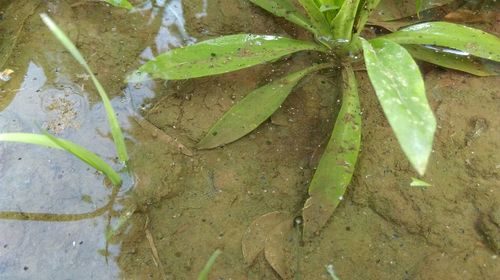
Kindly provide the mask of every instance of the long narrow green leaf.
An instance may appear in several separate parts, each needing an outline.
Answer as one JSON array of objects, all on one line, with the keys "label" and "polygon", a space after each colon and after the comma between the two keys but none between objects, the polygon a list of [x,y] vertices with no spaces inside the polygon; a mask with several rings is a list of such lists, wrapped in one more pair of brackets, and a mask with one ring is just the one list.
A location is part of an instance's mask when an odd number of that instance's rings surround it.
[{"label": "long narrow green leaf", "polygon": [[315,1],[313,0],[299,0],[300,5],[301,4],[308,14],[315,29],[319,31],[319,35],[320,37],[325,36],[331,37],[331,31],[330,26],[324,15],[320,10],[320,7],[316,5]]},{"label": "long narrow green leaf", "polygon": [[303,232],[306,237],[310,237],[321,229],[328,220],[342,199],[347,187],[351,180],[357,160],[361,141],[361,125],[360,106],[355,76],[350,64],[342,68],[343,92],[342,105],[339,113],[329,142],[321,158],[315,173],[309,186],[309,197],[305,203],[303,210],[304,226]]},{"label": "long narrow green leaf", "polygon": [[299,12],[289,0],[249,0],[256,5],[277,16],[282,17],[293,23],[294,23],[300,26],[314,34],[318,32],[313,26],[313,25],[309,19]]},{"label": "long narrow green leaf", "polygon": [[377,6],[379,4],[380,0],[367,0],[360,4],[358,8],[358,12],[356,26],[356,34],[360,34],[360,33],[363,29],[370,15]]},{"label": "long narrow green leaf", "polygon": [[325,49],[321,46],[311,42],[301,41],[278,36],[264,35],[239,34],[221,37],[205,41],[182,48],[174,49],[160,55],[141,66],[138,71],[128,78],[128,82],[136,82],[144,79],[142,73],[146,73],[150,75],[154,78],[159,78],[169,80],[186,79],[225,73],[249,67],[273,60],[292,53],[305,50],[312,50],[321,51]]},{"label": "long narrow green leaf", "polygon": [[45,134],[19,133],[2,133],[0,136],[0,141],[34,144],[54,148],[65,150],[77,157],[89,165],[106,175],[114,185],[121,185],[121,178],[105,161],[95,154],[81,146],[63,139],[61,139],[47,133]]},{"label": "long narrow green leaf", "polygon": [[198,143],[198,148],[203,149],[207,149],[212,148],[235,141],[249,133],[256,128],[273,114],[280,106],[288,96],[297,83],[306,75],[312,72],[331,66],[330,64],[321,64],[319,65],[310,67],[293,73],[280,79],[274,81],[251,92],[225,113],[209,131],[205,137]]},{"label": "long narrow green leaf", "polygon": [[435,118],[427,101],[423,79],[417,65],[408,52],[401,46],[389,40],[383,39],[375,39],[369,42],[362,39],[366,67],[371,81],[384,112],[405,154],[419,174],[424,174],[431,151],[436,124]]},{"label": "long narrow green leaf", "polygon": [[430,49],[430,48],[418,45],[403,45],[414,58],[448,68],[457,70],[480,76],[491,76],[500,74],[500,63],[475,57],[461,55],[453,53],[441,51],[438,49]]},{"label": "long narrow green leaf", "polygon": [[407,27],[393,33],[379,37],[380,38],[388,39],[400,44],[425,44],[446,47],[462,51],[480,57],[500,62],[500,38],[480,30],[456,24],[444,22],[428,22],[414,25]]},{"label": "long narrow green leaf", "polygon": [[220,249],[216,249],[212,254],[210,257],[202,270],[199,274],[197,280],[207,280],[212,267],[215,263],[215,262],[218,257],[222,252]]},{"label": "long narrow green leaf", "polygon": [[105,109],[113,138],[119,159],[124,162],[128,162],[128,156],[124,140],[123,134],[119,125],[116,115],[108,97],[104,89],[94,74],[81,54],[75,46],[59,27],[55,23],[47,14],[40,14],[43,21],[54,35],[70,53],[83,67],[90,76],[101,98]]},{"label": "long narrow green leaf", "polygon": [[343,40],[350,41],[352,36],[354,24],[358,7],[360,0],[345,0],[341,8],[332,22],[331,25],[333,29],[333,35],[335,40]]},{"label": "long narrow green leaf", "polygon": [[128,9],[126,10],[130,10],[134,7],[133,6],[129,1],[125,0],[103,0],[106,2],[116,7],[123,8]]}]

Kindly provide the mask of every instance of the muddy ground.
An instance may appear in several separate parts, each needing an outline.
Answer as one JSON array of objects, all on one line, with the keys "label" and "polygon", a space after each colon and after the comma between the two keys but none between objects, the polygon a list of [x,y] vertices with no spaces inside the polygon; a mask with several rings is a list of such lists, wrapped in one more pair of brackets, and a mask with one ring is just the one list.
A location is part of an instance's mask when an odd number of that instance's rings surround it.
[{"label": "muddy ground", "polygon": [[[126,279],[194,279],[212,252],[217,248],[223,251],[213,267],[210,279],[280,279],[261,254],[252,265],[244,264],[241,246],[243,235],[254,219],[273,211],[284,211],[297,216],[307,196],[307,186],[331,130],[338,105],[338,70],[329,70],[305,78],[273,117],[248,136],[227,146],[207,151],[197,151],[193,146],[223,113],[254,88],[319,59],[312,54],[301,53],[273,63],[214,77],[172,82],[157,81],[124,86],[122,78],[139,65],[144,57],[197,40],[235,33],[277,34],[307,39],[307,34],[251,5],[246,1],[208,1],[205,11],[203,1],[172,1],[131,14],[96,3],[73,4],[78,1],[50,1],[40,4],[37,11],[55,10],[52,15],[56,21],[64,22],[101,81],[115,99],[122,122],[126,129],[135,184],[129,191],[121,193],[117,208],[135,209],[126,229],[111,240],[116,252],[109,260],[117,264],[117,272],[94,273],[91,279],[106,279],[111,276]],[[340,279],[493,279],[500,274],[500,151],[500,78],[480,78],[453,71],[433,68],[425,73],[427,95],[439,123],[430,164],[424,180],[432,184],[429,188],[409,187],[410,180],[417,175],[403,154],[378,104],[365,72],[357,71],[363,115],[362,148],[354,178],[343,201],[319,236],[305,241],[300,248],[301,279],[330,279],[324,266],[332,265]],[[90,83],[74,75],[83,71],[49,39],[48,33],[40,33],[43,28],[35,11],[26,22],[27,27],[14,52],[13,64],[25,67],[32,58],[31,48],[42,41],[50,40],[50,49],[37,49],[39,63],[50,68],[55,52],[67,62],[61,71],[68,73],[75,84],[85,84],[83,95],[91,105],[98,101]],[[101,255],[104,235],[96,247],[88,246],[83,264],[105,265]],[[91,139],[97,129],[91,126],[81,135],[74,132],[80,127],[71,122],[59,132],[64,136]],[[51,239],[50,235],[37,235],[18,223],[14,226],[15,232],[26,231],[23,238],[31,240]],[[10,258],[17,257],[12,252],[25,249],[29,241],[16,241],[19,246],[2,253]],[[96,145],[99,152],[111,158],[110,143]],[[499,35],[498,23],[481,26]],[[62,257],[65,246],[53,248],[52,254]],[[178,151],[178,143],[185,145],[193,154]],[[85,270],[73,272],[87,280]],[[42,252],[34,255],[33,263],[43,257]],[[83,230],[89,226],[81,226],[67,231]],[[51,276],[50,268],[39,270]],[[82,261],[77,254],[70,261]],[[73,175],[76,181],[82,175],[77,172]],[[96,108],[90,115],[103,111]]]}]

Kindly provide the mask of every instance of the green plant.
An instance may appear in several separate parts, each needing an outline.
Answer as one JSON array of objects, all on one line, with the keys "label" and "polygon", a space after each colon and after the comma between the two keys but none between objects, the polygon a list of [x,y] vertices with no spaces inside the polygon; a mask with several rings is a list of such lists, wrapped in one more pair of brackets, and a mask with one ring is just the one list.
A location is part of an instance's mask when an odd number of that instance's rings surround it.
[{"label": "green plant", "polygon": [[[122,181],[117,172],[102,159],[90,151],[78,145],[63,139],[58,138],[46,132],[44,134],[22,133],[4,133],[0,134],[0,141],[4,141],[34,144],[53,148],[62,149],[74,155],[89,165],[105,174],[115,186],[120,185]],[[45,14],[40,14],[43,21],[54,35],[64,46],[71,54],[85,69],[91,78],[103,102],[115,144],[119,159],[125,163],[129,160],[122,132],[119,126],[117,118],[106,93],[104,89],[93,73],[81,54],[69,39],[55,23]]]},{"label": "green plant", "polygon": [[[370,15],[381,0],[298,0],[306,14],[301,13],[290,0],[250,0],[255,4],[277,16],[282,17],[311,32],[315,39],[314,43],[277,36],[246,34],[231,35],[212,39],[161,54],[141,67],[128,78],[128,82],[139,81],[148,77],[174,80],[199,77],[225,73],[267,62],[300,51],[314,51],[323,53],[336,63],[320,63],[290,74],[251,92],[222,116],[197,145],[202,149],[212,148],[232,142],[252,131],[275,112],[300,80],[306,75],[340,64],[343,90],[342,104],[329,142],[309,186],[309,197],[303,209],[304,225],[304,234],[310,235],[320,230],[329,218],[341,200],[352,177],[359,152],[361,137],[361,123],[359,99],[354,71],[351,66],[362,53],[369,77],[382,108],[406,156],[419,174],[423,176],[431,152],[436,122],[426,97],[423,78],[412,55],[421,60],[482,76],[493,75],[492,71],[476,66],[475,57],[500,62],[500,38],[476,29],[445,22],[429,22],[412,25],[395,32],[372,39],[364,39],[360,35]],[[448,52],[438,52],[438,47],[463,51],[465,55]],[[421,2],[417,1],[417,9],[420,10]]]}]

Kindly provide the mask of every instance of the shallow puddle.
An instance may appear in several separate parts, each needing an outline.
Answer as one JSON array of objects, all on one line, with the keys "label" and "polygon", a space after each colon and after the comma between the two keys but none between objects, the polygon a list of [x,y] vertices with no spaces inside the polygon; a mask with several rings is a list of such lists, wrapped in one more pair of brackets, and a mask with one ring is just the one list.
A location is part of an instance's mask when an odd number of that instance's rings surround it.
[{"label": "shallow puddle", "polygon": [[[253,89],[320,59],[309,53],[300,53],[275,62],[219,76],[181,81],[150,81],[138,84],[125,84],[124,78],[144,62],[162,52],[218,36],[239,33],[276,34],[305,39],[310,38],[308,34],[242,0],[209,1],[205,0],[135,1],[136,9],[130,12],[93,1],[0,1],[0,29],[5,30],[0,47],[0,71],[11,68],[10,81],[0,81],[0,132],[39,132],[43,129],[88,148],[103,158],[117,170],[123,169],[116,157],[103,106],[88,76],[45,27],[37,14],[47,12],[76,44],[107,91],[124,130],[131,159],[127,170],[121,170],[124,185],[116,189],[100,174],[69,154],[51,149],[23,144],[0,143],[0,279],[195,279],[215,249],[222,250],[208,279],[280,279],[276,269],[291,279],[332,279],[326,269],[334,270],[339,279],[493,279],[500,274],[500,191],[500,78],[480,78],[449,70],[425,68],[427,95],[439,123],[429,170],[423,179],[433,185],[427,188],[410,187],[410,180],[417,175],[402,153],[377,101],[365,71],[357,71],[363,113],[362,150],[354,178],[341,204],[319,236],[301,241],[293,224],[307,198],[307,187],[330,133],[339,104],[338,71],[325,71],[305,78],[276,113],[255,131],[238,141],[218,149],[198,151],[194,146],[221,115]],[[274,240],[264,254],[260,252],[249,264],[242,250],[242,241],[251,223],[261,216],[278,210],[280,230],[268,233]],[[475,22],[478,26],[496,35],[500,34],[499,24],[488,18],[488,22]]]}]

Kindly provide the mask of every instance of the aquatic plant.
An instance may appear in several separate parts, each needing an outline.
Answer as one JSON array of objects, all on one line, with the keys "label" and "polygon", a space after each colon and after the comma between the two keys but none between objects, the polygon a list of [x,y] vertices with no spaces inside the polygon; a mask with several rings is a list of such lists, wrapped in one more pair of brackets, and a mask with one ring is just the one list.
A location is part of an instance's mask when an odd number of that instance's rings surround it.
[{"label": "aquatic plant", "polygon": [[[114,185],[120,185],[122,181],[118,173],[101,158],[83,147],[66,140],[58,138],[46,132],[44,134],[24,133],[4,133],[0,134],[0,141],[6,141],[33,144],[54,148],[62,149],[74,155],[89,165],[106,175]],[[81,54],[75,46],[57,25],[52,20],[47,14],[40,14],[43,21],[54,35],[64,46],[78,62],[82,65],[89,75],[93,82],[102,100],[105,109],[119,159],[125,163],[129,160],[124,141],[123,134],[117,120],[116,115],[108,97],[103,87],[97,79]]]},{"label": "aquatic plant", "polygon": [[[315,42],[297,40],[279,36],[244,34],[224,36],[166,52],[147,62],[128,78],[129,82],[140,81],[149,77],[171,80],[186,79],[225,73],[272,61],[299,51],[313,51],[322,53],[329,58],[327,62],[314,65],[276,80],[249,93],[220,118],[198,144],[199,149],[209,149],[233,142],[252,131],[272,115],[280,106],[300,80],[307,75],[325,69],[341,66],[342,103],[328,144],[322,156],[309,186],[309,197],[303,209],[304,233],[309,236],[322,228],[340,202],[352,177],[360,148],[361,138],[361,122],[359,98],[355,74],[351,65],[363,58],[368,75],[386,117],[403,151],[414,168],[421,176],[425,172],[432,147],[436,121],[426,98],[424,82],[418,66],[412,55],[421,60],[482,76],[494,75],[490,70],[476,66],[475,58],[500,62],[500,39],[495,36],[473,28],[445,22],[432,22],[420,23],[405,27],[395,32],[374,38],[366,39],[360,36],[372,12],[381,0],[298,0],[306,14],[303,14],[290,0],[249,0],[254,4],[307,30],[314,35]],[[417,1],[417,10],[421,9],[421,2]]]}]

